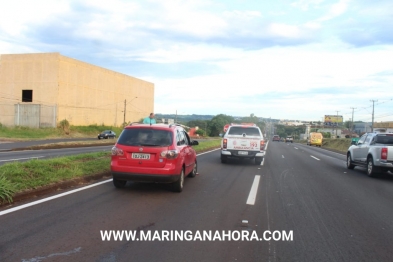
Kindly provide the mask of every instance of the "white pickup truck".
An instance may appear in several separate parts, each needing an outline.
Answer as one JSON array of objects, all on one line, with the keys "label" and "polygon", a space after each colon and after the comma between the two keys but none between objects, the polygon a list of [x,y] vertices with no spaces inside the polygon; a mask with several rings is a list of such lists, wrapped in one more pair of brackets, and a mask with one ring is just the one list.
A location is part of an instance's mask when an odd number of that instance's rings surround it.
[{"label": "white pickup truck", "polygon": [[365,133],[359,140],[355,145],[350,146],[347,152],[347,168],[352,169],[356,166],[362,166],[367,168],[367,175],[371,177],[376,175],[379,172],[385,172],[389,171],[393,172],[393,134],[375,133]]},{"label": "white pickup truck", "polygon": [[261,131],[259,127],[255,125],[243,125],[231,124],[223,136],[221,143],[221,162],[226,163],[229,158],[244,158],[254,159],[256,164],[261,164],[262,160],[265,155],[265,141]]}]

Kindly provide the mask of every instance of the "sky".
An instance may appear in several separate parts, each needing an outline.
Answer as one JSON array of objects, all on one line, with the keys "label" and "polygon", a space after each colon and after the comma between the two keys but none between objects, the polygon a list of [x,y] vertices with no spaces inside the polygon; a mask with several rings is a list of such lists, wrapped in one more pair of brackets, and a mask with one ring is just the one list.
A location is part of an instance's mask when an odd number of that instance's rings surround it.
[{"label": "sky", "polygon": [[154,83],[155,87],[154,109],[155,113],[184,115],[188,114],[245,116],[254,115],[267,118],[312,121],[322,121],[325,115],[342,115],[345,121],[351,120],[353,112],[355,121],[371,121],[374,103],[374,121],[393,121],[393,0],[273,0],[269,1],[245,0],[194,0],[190,1],[164,0],[127,1],[123,0],[82,0],[78,1],[46,0],[0,0],[1,11],[0,22],[0,54],[54,52]]}]

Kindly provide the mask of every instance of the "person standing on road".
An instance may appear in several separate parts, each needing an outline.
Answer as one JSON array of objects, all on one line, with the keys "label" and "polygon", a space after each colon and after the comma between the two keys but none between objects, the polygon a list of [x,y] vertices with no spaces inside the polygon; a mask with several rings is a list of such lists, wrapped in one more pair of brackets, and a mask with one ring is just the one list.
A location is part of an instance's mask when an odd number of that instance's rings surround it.
[{"label": "person standing on road", "polygon": [[144,118],[143,123],[144,124],[151,124],[149,125],[153,124],[156,124],[156,121],[154,117],[154,113],[150,113],[150,115],[148,117]]}]

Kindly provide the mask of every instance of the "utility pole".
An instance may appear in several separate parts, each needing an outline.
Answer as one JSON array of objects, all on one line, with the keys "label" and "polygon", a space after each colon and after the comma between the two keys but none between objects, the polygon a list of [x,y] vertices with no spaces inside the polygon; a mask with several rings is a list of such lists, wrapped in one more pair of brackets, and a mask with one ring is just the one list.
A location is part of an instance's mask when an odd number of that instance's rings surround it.
[{"label": "utility pole", "polygon": [[336,139],[337,137],[338,123],[338,112],[340,111],[336,111],[336,119],[337,123],[336,128]]},{"label": "utility pole", "polygon": [[125,123],[126,115],[126,100],[125,98],[124,105],[124,111],[123,124]]},{"label": "utility pole", "polygon": [[351,133],[353,131],[354,117],[354,109],[357,109],[352,107],[351,106],[352,112],[352,117],[351,130],[350,129]]},{"label": "utility pole", "polygon": [[[127,122],[126,121],[126,107],[127,103],[125,98],[124,103],[124,110],[123,123]],[[136,97],[132,98],[129,102],[129,103],[133,101],[135,99],[139,97]]]},{"label": "utility pole", "polygon": [[373,104],[372,115],[372,119],[371,132],[373,132],[374,120],[374,103],[378,101],[379,100],[370,100]]}]

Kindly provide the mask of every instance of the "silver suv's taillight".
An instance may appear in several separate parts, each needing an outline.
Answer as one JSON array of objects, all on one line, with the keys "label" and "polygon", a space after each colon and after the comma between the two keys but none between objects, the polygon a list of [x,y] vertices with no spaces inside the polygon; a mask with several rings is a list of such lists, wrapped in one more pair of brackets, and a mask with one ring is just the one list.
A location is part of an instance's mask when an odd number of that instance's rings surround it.
[{"label": "silver suv's taillight", "polygon": [[388,148],[382,148],[381,151],[381,159],[383,160],[387,160],[388,156]]},{"label": "silver suv's taillight", "polygon": [[123,150],[119,148],[115,147],[113,147],[111,151],[112,156],[123,156],[124,154]]},{"label": "silver suv's taillight", "polygon": [[167,151],[162,151],[160,155],[161,157],[169,159],[173,159],[177,158],[178,154],[179,156],[179,151],[175,150],[165,150]]}]

